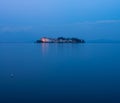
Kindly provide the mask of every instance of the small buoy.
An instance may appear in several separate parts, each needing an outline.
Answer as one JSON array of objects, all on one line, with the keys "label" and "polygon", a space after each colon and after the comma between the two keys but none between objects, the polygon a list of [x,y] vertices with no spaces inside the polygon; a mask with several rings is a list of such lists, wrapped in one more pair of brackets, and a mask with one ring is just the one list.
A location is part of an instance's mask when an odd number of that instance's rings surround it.
[{"label": "small buoy", "polygon": [[10,77],[13,78],[14,76],[13,72],[11,75],[10,73]]}]

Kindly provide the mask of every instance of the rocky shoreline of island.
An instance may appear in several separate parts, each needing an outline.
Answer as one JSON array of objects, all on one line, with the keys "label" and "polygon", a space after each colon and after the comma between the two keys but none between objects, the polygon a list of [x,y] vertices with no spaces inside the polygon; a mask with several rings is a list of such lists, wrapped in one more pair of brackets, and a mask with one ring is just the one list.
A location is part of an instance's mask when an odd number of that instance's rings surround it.
[{"label": "rocky shoreline of island", "polygon": [[66,38],[64,37],[52,38],[43,37],[41,38],[35,42],[38,43],[85,43],[85,40],[77,38]]}]

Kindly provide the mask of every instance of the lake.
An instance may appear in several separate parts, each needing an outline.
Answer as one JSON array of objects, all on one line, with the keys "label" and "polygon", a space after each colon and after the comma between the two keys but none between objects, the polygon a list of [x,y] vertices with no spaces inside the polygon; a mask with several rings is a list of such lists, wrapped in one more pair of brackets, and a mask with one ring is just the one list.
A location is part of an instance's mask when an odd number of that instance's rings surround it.
[{"label": "lake", "polygon": [[83,44],[47,44],[17,43],[1,43],[0,46],[0,103],[58,103],[120,103],[120,44],[114,43],[115,44],[109,43]]}]

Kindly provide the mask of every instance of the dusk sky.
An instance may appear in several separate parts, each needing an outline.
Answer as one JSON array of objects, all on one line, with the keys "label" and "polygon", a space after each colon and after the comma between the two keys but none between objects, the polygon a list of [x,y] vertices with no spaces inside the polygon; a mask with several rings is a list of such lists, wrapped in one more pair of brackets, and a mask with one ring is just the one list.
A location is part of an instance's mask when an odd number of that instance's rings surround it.
[{"label": "dusk sky", "polygon": [[120,0],[0,0],[0,42],[13,42],[20,41],[18,42],[29,41],[33,41],[40,38],[41,37],[45,36],[50,37],[56,37],[60,36],[69,37],[78,37],[87,40],[103,39],[116,40],[120,40]]}]

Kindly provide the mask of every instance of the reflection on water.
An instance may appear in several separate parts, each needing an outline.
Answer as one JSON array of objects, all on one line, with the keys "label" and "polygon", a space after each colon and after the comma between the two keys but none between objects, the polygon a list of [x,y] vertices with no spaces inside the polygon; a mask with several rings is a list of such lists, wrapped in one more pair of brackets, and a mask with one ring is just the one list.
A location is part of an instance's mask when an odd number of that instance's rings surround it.
[{"label": "reflection on water", "polygon": [[41,51],[42,49],[42,54],[43,56],[47,53],[49,45],[48,43],[41,43],[42,48]]},{"label": "reflection on water", "polygon": [[94,103],[119,103],[120,101],[119,97],[120,93],[120,63],[119,65],[120,57],[120,44],[57,44],[53,44],[44,43],[40,44],[0,44],[0,84],[0,103],[10,102],[11,103],[17,103],[26,102],[31,103],[35,102],[48,103],[50,102],[55,103]]}]

